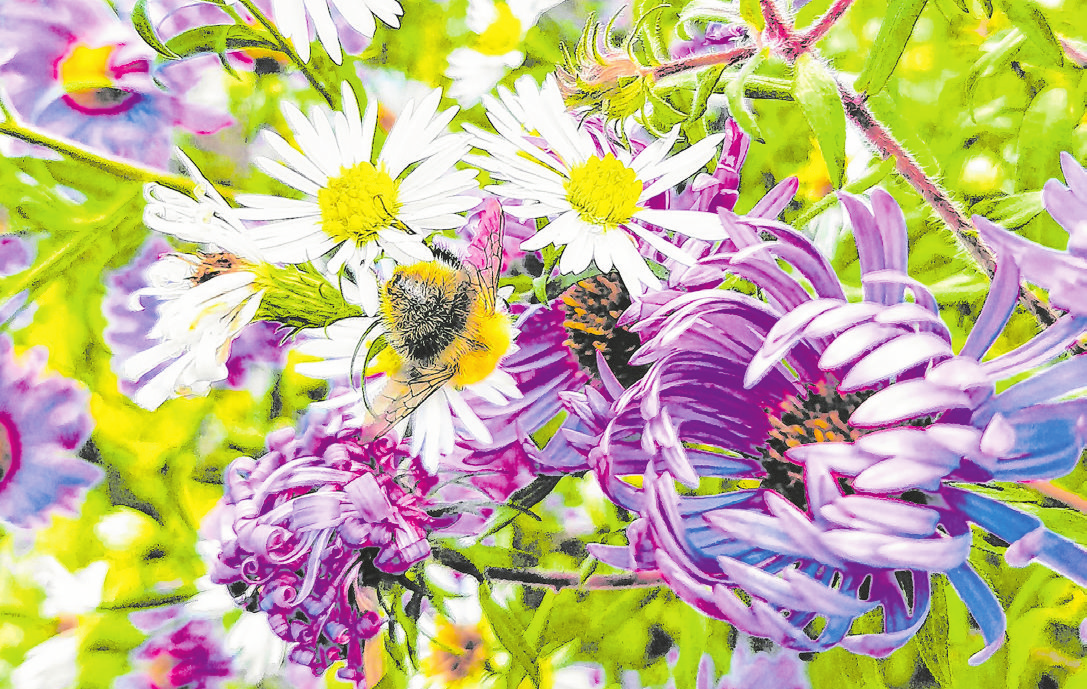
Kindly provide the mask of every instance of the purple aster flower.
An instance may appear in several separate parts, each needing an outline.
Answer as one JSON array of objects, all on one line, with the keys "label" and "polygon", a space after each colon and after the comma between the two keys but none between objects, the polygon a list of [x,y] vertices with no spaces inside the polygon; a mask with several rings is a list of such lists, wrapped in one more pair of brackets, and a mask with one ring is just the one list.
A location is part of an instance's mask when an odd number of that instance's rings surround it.
[{"label": "purple aster flower", "polygon": [[102,479],[102,470],[80,459],[74,454],[89,437],[93,424],[89,413],[87,392],[73,380],[45,373],[46,349],[38,347],[29,350],[17,361],[10,338],[0,335],[0,520],[22,527],[38,527],[48,524],[48,513],[53,510],[75,515],[86,491]]},{"label": "purple aster flower", "polygon": [[453,525],[457,516],[432,516],[447,509],[426,496],[438,480],[425,472],[419,460],[386,437],[366,444],[357,440],[357,430],[344,427],[341,414],[319,410],[305,417],[299,430],[285,429],[268,436],[268,453],[257,460],[242,457],[231,464],[226,477],[227,490],[221,518],[232,522],[233,536],[228,534],[210,574],[213,583],[225,584],[242,606],[267,613],[274,632],[290,644],[289,658],[319,674],[338,660],[346,663],[337,676],[362,686],[364,681],[363,642],[379,633],[383,623],[373,591],[382,581],[396,579],[430,554],[429,532]]},{"label": "purple aster flower", "polygon": [[[1004,642],[1005,616],[994,594],[970,565],[971,522],[1010,544],[1005,557],[1014,567],[1037,561],[1081,584],[1087,583],[1087,551],[1044,528],[1038,519],[962,485],[987,481],[1024,481],[1062,476],[1075,466],[1087,440],[1087,399],[1062,399],[1087,383],[1087,358],[1077,357],[1036,373],[996,394],[997,383],[1029,372],[1061,355],[1066,344],[1085,330],[1087,319],[1068,315],[1037,338],[1006,354],[981,362],[1014,307],[1019,283],[1015,264],[1004,257],[982,313],[959,354],[955,354],[931,293],[907,275],[907,235],[903,214],[889,194],[877,189],[871,194],[871,209],[854,196],[839,196],[852,221],[861,264],[864,300],[850,303],[829,264],[806,238],[780,222],[719,212],[733,247],[700,260],[699,268],[733,273],[758,285],[766,301],[724,289],[672,292],[633,327],[646,341],[632,363],[653,363],[646,376],[625,391],[612,379],[604,394],[571,399],[570,407],[597,434],[581,439],[606,494],[639,517],[628,529],[629,547],[592,546],[598,558],[627,569],[658,570],[681,597],[707,614],[797,651],[818,651],[837,645],[859,653],[882,657],[906,643],[928,615],[931,574],[945,573],[979,624],[987,647],[971,660],[980,663]],[[879,606],[883,628],[877,633],[848,635],[853,620]],[[641,476],[640,489],[622,478]]]},{"label": "purple aster flower", "polygon": [[565,343],[567,334],[563,327],[564,313],[561,308],[535,305],[525,308],[514,308],[519,336],[520,347],[503,361],[503,368],[512,375],[523,396],[506,404],[495,404],[475,396],[468,398],[473,410],[490,432],[490,443],[464,439],[459,446],[471,452],[463,461],[466,466],[491,465],[498,457],[508,461],[516,457],[514,466],[521,465],[531,468],[532,473],[552,471],[573,471],[587,469],[583,457],[571,448],[560,432],[543,449],[537,447],[530,437],[563,411],[560,394],[565,391],[581,389],[588,379],[578,366],[576,356]]},{"label": "purple aster flower", "polygon": [[[170,156],[173,126],[197,133],[212,133],[231,123],[230,116],[189,103],[182,96],[197,81],[192,64],[172,63],[152,75],[151,67],[154,54],[129,25],[114,14],[106,3],[71,0],[11,0],[0,5],[0,43],[8,50],[0,60],[0,79],[15,110],[26,121],[43,130],[109,153],[165,168]],[[155,82],[163,83],[170,91],[163,91]]]},{"label": "purple aster flower", "polygon": [[134,665],[139,669],[118,679],[119,689],[215,689],[232,676],[231,658],[224,649],[218,626],[207,620],[193,620],[179,627],[175,623],[158,632],[133,653]]}]

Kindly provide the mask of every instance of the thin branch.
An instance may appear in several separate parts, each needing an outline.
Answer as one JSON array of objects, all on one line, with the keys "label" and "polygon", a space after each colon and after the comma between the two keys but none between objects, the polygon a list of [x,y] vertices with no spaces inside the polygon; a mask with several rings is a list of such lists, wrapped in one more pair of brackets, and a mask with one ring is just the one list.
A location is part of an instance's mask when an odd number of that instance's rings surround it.
[{"label": "thin branch", "polygon": [[583,582],[579,574],[575,573],[556,572],[528,569],[489,567],[484,570],[487,578],[532,586],[550,588],[556,591],[568,588],[587,590],[642,588],[649,588],[666,585],[659,572],[651,571],[617,575],[598,575],[590,577]]},{"label": "thin branch", "polygon": [[658,80],[681,72],[719,65],[730,66],[754,55],[756,49],[752,47],[743,47],[721,52],[717,52],[698,54],[662,64],[648,71]]},{"label": "thin branch", "polygon": [[249,13],[253,15],[272,36],[279,45],[281,49],[304,75],[311,85],[334,110],[338,107],[335,97],[324,86],[310,68],[308,64],[302,60],[289,40],[281,33],[276,25],[258,8],[253,0],[239,0]]},{"label": "thin branch", "polygon": [[846,10],[850,7],[854,0],[836,0],[829,10],[806,32],[788,49],[793,52],[792,59],[807,51],[826,34],[833,25],[839,20]]}]

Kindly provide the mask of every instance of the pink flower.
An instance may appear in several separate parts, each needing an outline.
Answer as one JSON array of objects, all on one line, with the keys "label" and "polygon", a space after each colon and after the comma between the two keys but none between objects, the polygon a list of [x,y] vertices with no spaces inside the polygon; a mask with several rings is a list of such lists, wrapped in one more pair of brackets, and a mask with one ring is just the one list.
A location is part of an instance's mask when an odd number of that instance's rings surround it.
[{"label": "pink flower", "polygon": [[[65,0],[9,0],[0,5],[0,44],[7,48],[0,60],[0,81],[20,118],[44,131],[122,157],[165,168],[170,157],[173,126],[203,134],[215,132],[233,121],[224,113],[213,112],[184,100],[183,93],[197,81],[191,63],[173,62],[152,76],[153,52],[124,21],[111,12],[106,3]],[[163,91],[155,82],[165,84],[171,91]]]}]

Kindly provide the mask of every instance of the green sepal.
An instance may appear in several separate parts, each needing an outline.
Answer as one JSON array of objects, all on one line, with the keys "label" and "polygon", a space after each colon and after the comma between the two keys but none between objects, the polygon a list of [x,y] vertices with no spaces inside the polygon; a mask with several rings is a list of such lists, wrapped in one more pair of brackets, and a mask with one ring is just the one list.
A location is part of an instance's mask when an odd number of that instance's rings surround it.
[{"label": "green sepal", "polygon": [[845,171],[845,112],[834,79],[819,60],[803,53],[795,62],[796,73],[793,93],[814,133],[825,162],[832,185],[836,188],[841,188]]},{"label": "green sepal", "polygon": [[277,267],[270,264],[264,264],[250,268],[257,275],[256,284],[265,290],[261,303],[254,320],[272,321],[296,330],[307,328],[323,328],[339,320],[363,315],[361,308],[346,301],[341,292],[310,264]]},{"label": "green sepal", "polygon": [[897,0],[890,3],[887,13],[880,25],[878,34],[869,52],[869,56],[860,74],[854,84],[856,91],[865,91],[869,94],[876,94],[882,90],[896,66],[911,35],[927,0]]},{"label": "green sepal", "polygon": [[248,48],[258,48],[279,51],[280,47],[264,35],[247,26],[235,25],[213,25],[187,30],[165,42],[165,47],[178,57],[182,58],[204,53],[212,53],[221,54],[227,51]]},{"label": "green sepal", "polygon": [[724,90],[727,100],[730,114],[736,122],[751,138],[760,143],[764,143],[764,138],[755,118],[753,111],[749,109],[745,101],[745,86],[748,79],[758,67],[769,55],[769,49],[766,48],[752,56],[743,66],[735,77],[726,85]]},{"label": "green sepal", "polygon": [[181,58],[158,38],[147,14],[147,0],[138,0],[132,10],[132,24],[138,34],[144,41],[148,45],[164,58],[173,60]]}]

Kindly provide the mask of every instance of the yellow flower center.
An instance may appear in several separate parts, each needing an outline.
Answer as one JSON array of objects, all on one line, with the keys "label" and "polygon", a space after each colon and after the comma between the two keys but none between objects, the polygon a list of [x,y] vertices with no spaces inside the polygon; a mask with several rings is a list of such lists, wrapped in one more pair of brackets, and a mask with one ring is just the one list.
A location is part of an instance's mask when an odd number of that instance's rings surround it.
[{"label": "yellow flower center", "polygon": [[431,685],[437,684],[448,689],[465,689],[478,686],[484,675],[489,657],[489,650],[478,625],[457,625],[445,620],[439,619],[437,637],[430,642],[430,654],[421,661],[423,674]]},{"label": "yellow flower center", "polygon": [[400,206],[398,199],[398,185],[383,168],[378,168],[368,162],[362,162],[349,169],[344,169],[339,177],[330,180],[327,187],[318,192],[318,201],[322,218],[322,229],[336,241],[352,241],[359,245],[375,240],[379,230],[389,227],[393,222]]},{"label": "yellow flower center", "polygon": [[570,179],[564,186],[569,201],[583,221],[610,229],[630,221],[634,213],[641,209],[637,204],[644,187],[633,170],[626,166],[609,153],[602,158],[594,157],[570,170]]},{"label": "yellow flower center", "polygon": [[57,76],[66,93],[77,93],[96,89],[113,87],[113,83],[109,76],[108,62],[114,46],[104,46],[97,48],[90,48],[82,44],[78,44],[58,63]]},{"label": "yellow flower center", "polygon": [[477,51],[486,55],[502,55],[515,49],[520,43],[522,28],[520,22],[513,13],[507,3],[503,2],[495,5],[498,16],[484,32],[480,34],[475,47]]}]

